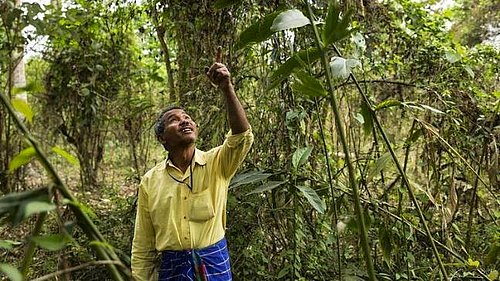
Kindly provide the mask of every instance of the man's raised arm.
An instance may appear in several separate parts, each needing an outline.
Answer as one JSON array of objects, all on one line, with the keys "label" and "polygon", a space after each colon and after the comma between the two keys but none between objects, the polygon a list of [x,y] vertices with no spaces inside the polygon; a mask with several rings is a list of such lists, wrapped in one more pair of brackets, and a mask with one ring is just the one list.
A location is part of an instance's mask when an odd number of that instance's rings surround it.
[{"label": "man's raised arm", "polygon": [[211,82],[217,85],[223,94],[226,104],[230,127],[233,134],[238,134],[246,131],[251,127],[247,119],[246,114],[236,94],[231,80],[231,76],[229,71],[225,65],[221,63],[221,49],[219,46],[214,63],[207,72],[207,75]]}]

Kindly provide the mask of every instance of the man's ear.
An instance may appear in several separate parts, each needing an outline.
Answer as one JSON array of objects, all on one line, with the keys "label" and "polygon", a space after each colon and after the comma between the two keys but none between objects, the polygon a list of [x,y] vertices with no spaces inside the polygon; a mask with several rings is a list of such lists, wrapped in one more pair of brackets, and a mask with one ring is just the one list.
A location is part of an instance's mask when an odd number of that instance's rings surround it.
[{"label": "man's ear", "polygon": [[160,136],[157,137],[158,143],[159,141],[162,145],[166,143],[166,139],[165,137],[160,135]]}]

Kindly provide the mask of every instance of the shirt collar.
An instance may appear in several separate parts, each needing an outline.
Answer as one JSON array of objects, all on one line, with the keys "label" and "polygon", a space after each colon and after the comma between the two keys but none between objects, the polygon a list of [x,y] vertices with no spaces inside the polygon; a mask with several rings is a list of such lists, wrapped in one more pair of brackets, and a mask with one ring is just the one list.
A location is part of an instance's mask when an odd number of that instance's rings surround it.
[{"label": "shirt collar", "polygon": [[199,164],[199,165],[203,166],[205,165],[207,161],[206,160],[206,152],[196,149],[195,152],[194,159],[195,163]]},{"label": "shirt collar", "polygon": [[[198,149],[195,149],[194,162],[199,165],[204,166],[206,163],[206,152],[202,151]],[[173,165],[171,161],[168,157],[168,152],[165,160],[163,161],[162,162],[159,168],[160,169],[164,169],[168,166],[166,165]]]}]

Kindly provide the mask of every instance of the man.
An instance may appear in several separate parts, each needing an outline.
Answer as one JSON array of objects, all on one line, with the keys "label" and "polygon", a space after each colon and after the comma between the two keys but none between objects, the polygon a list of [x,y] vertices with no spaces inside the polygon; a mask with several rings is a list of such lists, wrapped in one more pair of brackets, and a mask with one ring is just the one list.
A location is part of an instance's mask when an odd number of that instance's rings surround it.
[{"label": "man", "polygon": [[[175,107],[164,110],[155,124],[155,132],[158,140],[168,152],[168,158],[146,173],[142,180],[139,190],[137,212],[132,251],[132,275],[137,280],[194,280],[223,281],[232,280],[228,252],[225,237],[227,191],[229,183],[253,143],[253,135],[242,106],[235,93],[228,68],[220,63],[220,49],[216,61],[207,72],[208,78],[222,91],[226,104],[231,131],[222,145],[206,152],[196,149],[195,144],[198,132],[196,124],[182,108]],[[155,268],[157,253],[161,254],[161,264],[157,272]]]}]

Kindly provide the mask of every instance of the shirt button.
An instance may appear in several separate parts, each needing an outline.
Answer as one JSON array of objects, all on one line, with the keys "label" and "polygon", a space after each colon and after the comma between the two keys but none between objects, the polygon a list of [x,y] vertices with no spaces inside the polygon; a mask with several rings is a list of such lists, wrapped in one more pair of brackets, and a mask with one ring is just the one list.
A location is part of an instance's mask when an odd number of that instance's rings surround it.
[{"label": "shirt button", "polygon": [[187,219],[186,215],[185,217],[184,215],[184,219]]},{"label": "shirt button", "polygon": [[189,237],[184,237],[185,240],[189,239],[187,238]]},{"label": "shirt button", "polygon": [[184,200],[187,200],[187,197],[184,197]]}]

